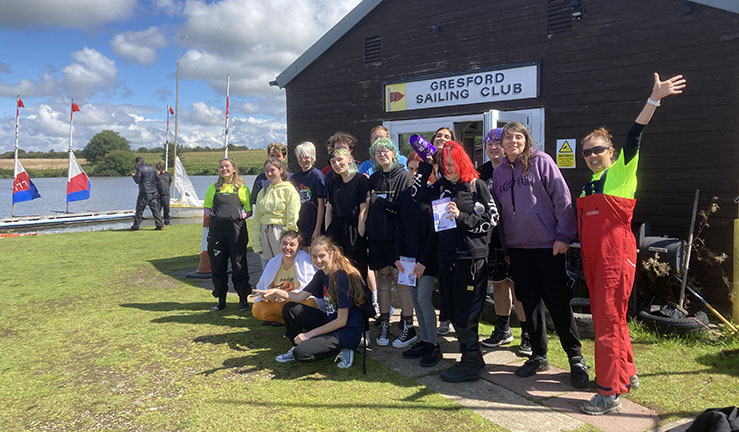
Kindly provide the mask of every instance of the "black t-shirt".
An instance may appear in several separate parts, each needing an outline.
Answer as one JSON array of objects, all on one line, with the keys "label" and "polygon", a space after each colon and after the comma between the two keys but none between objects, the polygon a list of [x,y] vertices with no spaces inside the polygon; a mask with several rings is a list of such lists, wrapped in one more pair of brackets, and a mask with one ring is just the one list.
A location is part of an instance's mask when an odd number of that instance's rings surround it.
[{"label": "black t-shirt", "polygon": [[363,175],[356,173],[349,182],[345,183],[340,175],[333,176],[329,181],[327,187],[327,201],[332,205],[332,217],[357,219],[359,214],[359,208],[360,204],[365,203],[369,194],[369,179]]}]

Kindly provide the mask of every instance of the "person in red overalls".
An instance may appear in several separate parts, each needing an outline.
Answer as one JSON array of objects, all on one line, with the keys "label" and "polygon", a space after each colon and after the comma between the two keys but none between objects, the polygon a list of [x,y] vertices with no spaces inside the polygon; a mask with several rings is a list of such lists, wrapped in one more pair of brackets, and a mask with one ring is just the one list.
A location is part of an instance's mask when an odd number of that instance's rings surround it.
[{"label": "person in red overalls", "polygon": [[635,203],[636,175],[642,131],[651,119],[662,98],[675,94],[681,94],[687,83],[681,74],[662,82],[658,74],[654,72],[654,84],[651,94],[627,135],[626,141],[614,162],[613,157],[615,153],[610,133],[604,128],[596,129],[583,139],[583,157],[593,173],[592,180],[584,186],[577,202],[578,225],[584,271],[590,297],[590,304],[595,330],[595,359],[597,395],[581,406],[583,412],[594,415],[600,415],[621,409],[619,396],[638,386],[638,381],[626,319],[627,309],[636,270],[636,243],[630,227]]}]

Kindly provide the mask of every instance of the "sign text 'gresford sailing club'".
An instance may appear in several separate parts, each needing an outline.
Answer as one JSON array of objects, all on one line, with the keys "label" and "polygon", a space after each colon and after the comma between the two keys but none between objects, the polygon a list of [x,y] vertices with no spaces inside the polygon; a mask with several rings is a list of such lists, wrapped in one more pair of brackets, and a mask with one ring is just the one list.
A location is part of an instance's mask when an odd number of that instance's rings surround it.
[{"label": "sign text 'gresford sailing club'", "polygon": [[538,65],[527,66],[474,73],[412,82],[389,84],[385,85],[385,111],[390,112],[420,109],[518,99],[533,98],[538,97]]}]

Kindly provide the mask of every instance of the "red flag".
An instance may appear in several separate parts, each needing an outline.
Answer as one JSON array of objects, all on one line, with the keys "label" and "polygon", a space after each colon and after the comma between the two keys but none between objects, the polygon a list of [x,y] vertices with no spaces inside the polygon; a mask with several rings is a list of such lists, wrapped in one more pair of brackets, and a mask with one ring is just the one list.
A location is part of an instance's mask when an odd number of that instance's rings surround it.
[{"label": "red flag", "polygon": [[169,107],[169,110],[170,114],[174,115],[174,111],[172,107]]},{"label": "red flag", "polygon": [[17,102],[17,106],[18,108],[25,107],[23,102],[21,98],[19,97],[18,96]]},{"label": "red flag", "polygon": [[72,112],[75,112],[80,111],[80,108],[78,104],[73,102],[72,103]]}]

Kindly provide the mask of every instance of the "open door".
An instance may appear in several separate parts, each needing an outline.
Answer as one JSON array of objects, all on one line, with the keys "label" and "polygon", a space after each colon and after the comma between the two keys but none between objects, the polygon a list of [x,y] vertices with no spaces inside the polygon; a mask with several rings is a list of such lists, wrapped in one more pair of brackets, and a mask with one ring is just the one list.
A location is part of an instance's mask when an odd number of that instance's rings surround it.
[{"label": "open door", "polygon": [[[491,129],[503,126],[510,121],[517,121],[525,125],[532,135],[534,142],[534,148],[540,150],[544,150],[544,132],[543,109],[534,109],[532,110],[504,111],[494,110],[487,111],[483,115],[483,129],[486,133]],[[489,159],[485,153],[483,159],[486,163]]]}]

